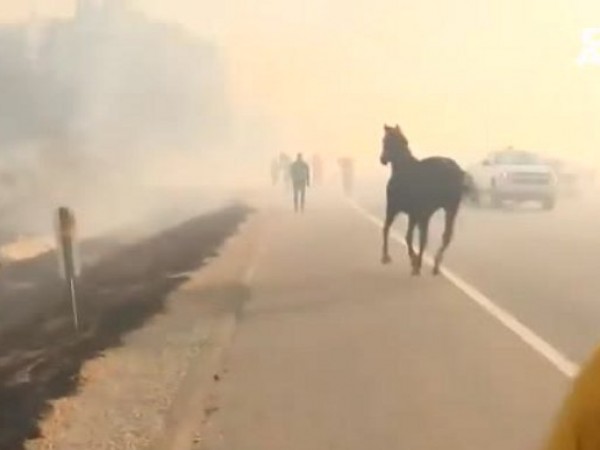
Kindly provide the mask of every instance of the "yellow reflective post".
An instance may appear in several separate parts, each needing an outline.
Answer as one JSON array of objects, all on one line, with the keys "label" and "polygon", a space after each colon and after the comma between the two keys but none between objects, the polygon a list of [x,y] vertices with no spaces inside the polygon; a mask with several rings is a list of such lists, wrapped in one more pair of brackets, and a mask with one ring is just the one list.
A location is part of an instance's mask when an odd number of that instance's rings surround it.
[{"label": "yellow reflective post", "polygon": [[73,213],[68,207],[60,207],[57,211],[56,231],[59,262],[61,273],[66,282],[69,296],[72,308],[75,331],[79,331],[79,320],[76,293],[75,281],[79,273],[78,262],[76,256],[76,221]]}]

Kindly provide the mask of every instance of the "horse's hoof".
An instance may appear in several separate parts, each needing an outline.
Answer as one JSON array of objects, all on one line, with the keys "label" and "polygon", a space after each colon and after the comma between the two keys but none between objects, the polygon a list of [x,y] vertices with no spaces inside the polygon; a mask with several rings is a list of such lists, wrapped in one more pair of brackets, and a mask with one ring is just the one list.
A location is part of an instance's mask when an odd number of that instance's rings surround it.
[{"label": "horse's hoof", "polygon": [[432,273],[435,277],[436,276],[440,275],[441,272],[439,267],[434,267],[432,271]]},{"label": "horse's hoof", "polygon": [[391,257],[387,255],[385,256],[383,256],[381,261],[383,265],[384,264],[390,264],[392,261]]},{"label": "horse's hoof", "polygon": [[420,276],[421,272],[420,274],[420,269],[418,268],[413,268],[411,274],[411,275],[416,277],[419,276]]}]

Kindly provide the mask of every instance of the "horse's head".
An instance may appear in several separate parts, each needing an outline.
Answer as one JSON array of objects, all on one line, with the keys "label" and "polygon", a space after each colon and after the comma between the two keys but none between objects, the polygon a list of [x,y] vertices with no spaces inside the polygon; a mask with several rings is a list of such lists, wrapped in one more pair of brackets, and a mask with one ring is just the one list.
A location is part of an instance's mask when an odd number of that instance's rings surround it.
[{"label": "horse's head", "polygon": [[408,141],[401,131],[399,126],[391,127],[385,124],[384,126],[383,149],[380,158],[381,163],[384,165],[397,160],[403,157],[407,157],[412,156],[408,147]]}]

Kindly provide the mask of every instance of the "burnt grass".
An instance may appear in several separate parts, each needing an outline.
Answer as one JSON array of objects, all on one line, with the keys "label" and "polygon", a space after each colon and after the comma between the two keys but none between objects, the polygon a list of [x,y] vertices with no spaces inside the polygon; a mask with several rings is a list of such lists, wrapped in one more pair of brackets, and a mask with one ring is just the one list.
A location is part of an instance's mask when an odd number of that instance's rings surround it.
[{"label": "burnt grass", "polygon": [[[62,280],[57,280],[56,255],[47,254],[0,271],[0,308],[22,309],[11,321],[0,328],[0,450],[23,450],[26,441],[40,436],[39,423],[50,410],[52,400],[75,394],[80,384],[80,371],[85,361],[102,356],[104,351],[121,345],[125,334],[143,325],[148,319],[164,310],[167,296],[189,278],[185,273],[199,268],[211,257],[215,256],[226,239],[234,233],[250,212],[248,208],[241,206],[233,206],[193,219],[141,242],[123,248],[101,240],[85,243],[82,252],[95,250],[104,254],[94,264],[84,270],[77,286],[81,327],[79,334],[74,331],[71,309]],[[10,290],[8,280],[21,287]],[[32,285],[26,282],[33,277]]]}]

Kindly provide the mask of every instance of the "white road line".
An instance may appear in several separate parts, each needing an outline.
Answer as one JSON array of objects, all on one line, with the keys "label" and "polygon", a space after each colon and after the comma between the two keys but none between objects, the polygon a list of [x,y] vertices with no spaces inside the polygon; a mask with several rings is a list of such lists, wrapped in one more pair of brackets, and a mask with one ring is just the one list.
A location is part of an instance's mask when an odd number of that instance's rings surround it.
[{"label": "white road line", "polygon": [[248,266],[245,270],[242,278],[245,285],[250,285],[253,281],[258,267],[259,257],[259,251],[256,251],[252,260]]},{"label": "white road line", "polygon": [[249,285],[253,282],[265,249],[265,246],[262,232],[258,238],[252,257],[248,265],[244,271],[242,276],[242,280],[245,285]]},{"label": "white road line", "polygon": [[[442,267],[441,274],[468,297],[517,336],[536,352],[542,356],[564,375],[570,378],[574,378],[579,371],[579,366],[565,356],[550,344],[508,312],[497,305],[485,295],[450,270]],[[350,205],[359,213],[371,222],[380,227],[383,227],[383,221],[365,209],[356,202],[350,201]],[[404,238],[398,233],[394,231],[389,234],[394,240],[406,247]],[[425,259],[430,266],[434,261],[428,255]]]}]

